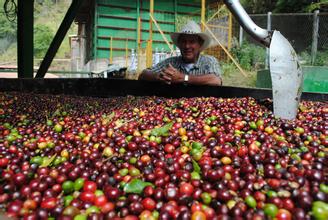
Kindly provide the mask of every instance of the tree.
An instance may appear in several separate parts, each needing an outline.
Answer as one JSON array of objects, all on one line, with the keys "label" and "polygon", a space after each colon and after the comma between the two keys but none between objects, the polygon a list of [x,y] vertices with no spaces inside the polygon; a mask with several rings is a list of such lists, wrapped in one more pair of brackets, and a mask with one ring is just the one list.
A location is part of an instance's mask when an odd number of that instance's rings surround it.
[{"label": "tree", "polygon": [[317,0],[319,1],[315,2],[308,6],[307,10],[308,12],[312,12],[316,10],[320,10],[321,12],[324,11],[328,11],[328,0]]},{"label": "tree", "polygon": [[272,11],[278,13],[286,13],[305,12],[312,11],[316,9],[321,8],[328,5],[328,0],[274,0],[242,0],[240,1],[248,13],[256,14],[261,13],[266,13],[270,11]]},{"label": "tree", "polygon": [[45,25],[39,24],[34,26],[34,56],[37,58],[43,57],[47,51],[52,41],[54,35],[51,29],[47,26]]},{"label": "tree", "polygon": [[303,12],[307,11],[307,9],[313,2],[317,2],[318,1],[304,0],[278,0],[274,12],[287,13],[299,12]]},{"label": "tree", "polygon": [[0,38],[7,38],[11,39],[15,38],[16,34],[16,26],[17,28],[16,22],[11,22],[7,19],[3,13],[0,13],[0,24],[1,22],[0,29]]},{"label": "tree", "polygon": [[277,0],[241,0],[240,2],[244,7],[247,12],[253,14],[266,13],[273,10],[277,2]]},{"label": "tree", "polygon": [[[4,53],[10,46],[14,41],[15,43],[16,35],[16,28],[17,26],[15,21],[9,21],[6,16],[4,12],[0,11],[0,53]],[[4,2],[5,1],[0,1],[0,3],[3,7]]]}]

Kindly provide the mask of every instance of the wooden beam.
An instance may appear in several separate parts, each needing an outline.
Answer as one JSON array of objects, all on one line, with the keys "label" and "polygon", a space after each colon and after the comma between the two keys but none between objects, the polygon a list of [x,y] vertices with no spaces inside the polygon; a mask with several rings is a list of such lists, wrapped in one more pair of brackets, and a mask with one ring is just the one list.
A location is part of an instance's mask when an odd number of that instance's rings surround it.
[{"label": "wooden beam", "polygon": [[61,24],[56,34],[49,47],[47,52],[42,62],[36,75],[36,78],[43,78],[48,70],[49,66],[50,66],[52,61],[56,54],[58,49],[60,46],[63,40],[75,18],[79,8],[82,4],[84,0],[73,0]]},{"label": "wooden beam", "polygon": [[[136,7],[121,6],[110,4],[98,4],[98,6],[108,7],[113,8],[118,8],[128,10],[136,10]],[[184,12],[178,12],[178,14],[187,15],[201,16],[200,15],[200,13]],[[154,13],[160,13],[173,14],[175,13],[171,11],[159,10],[154,10]],[[149,10],[145,9],[140,9],[140,11],[144,11],[149,12]]]},{"label": "wooden beam", "polygon": [[33,24],[34,0],[18,0],[17,33],[17,47],[18,69],[18,78],[33,78],[33,47],[34,49],[33,42]]},{"label": "wooden beam", "polygon": [[[146,64],[147,68],[151,67],[152,65],[152,58],[153,60],[152,53],[152,47],[153,25],[152,27],[153,22],[150,18],[149,23],[149,36],[147,45],[146,54]],[[149,14],[151,18],[152,16],[153,18],[154,10],[154,0],[150,0]]]},{"label": "wooden beam", "polygon": [[[123,16],[109,15],[100,14],[99,17],[108,18],[118,19],[131,20],[137,20],[137,18]],[[174,25],[174,22],[162,21],[157,21],[157,23],[164,24],[170,24]],[[149,22],[149,19],[141,19],[142,22]]]},{"label": "wooden beam", "polygon": [[161,30],[160,26],[158,25],[156,21],[153,17],[151,13],[150,15],[151,19],[154,23],[158,30],[161,34],[162,37],[169,48],[170,48],[172,54],[174,51],[172,45],[170,44],[165,35]]},{"label": "wooden beam", "polygon": [[[117,37],[113,37],[114,42],[115,40],[118,41],[126,41],[124,40],[133,41],[137,40],[134,38],[129,38]],[[96,38],[101,39],[108,40],[111,38],[108,36],[99,36]],[[163,40],[153,40],[154,43],[167,43]],[[171,44],[174,42],[170,41],[168,42]]]},{"label": "wooden beam", "polygon": [[199,10],[199,4],[192,4],[182,3],[178,3],[178,6],[192,7],[198,8]]},{"label": "wooden beam", "polygon": [[[132,31],[136,31],[138,29],[134,28],[126,28],[111,26],[98,25],[97,28],[111,29],[116,30]],[[149,32],[149,29],[141,29],[141,32]],[[163,33],[168,34],[173,33],[171,32],[163,31]],[[155,30],[152,32],[159,33],[161,32]]]},{"label": "wooden beam", "polygon": [[205,13],[206,7],[205,3],[206,4],[205,0],[201,0],[201,21],[202,25],[201,26],[202,32],[204,32],[205,28],[203,24],[203,23],[207,22],[205,20]]},{"label": "wooden beam", "polygon": [[110,54],[109,61],[111,65],[113,62],[113,58],[112,60],[113,54],[113,46],[112,48],[113,41],[113,37],[110,37]]}]

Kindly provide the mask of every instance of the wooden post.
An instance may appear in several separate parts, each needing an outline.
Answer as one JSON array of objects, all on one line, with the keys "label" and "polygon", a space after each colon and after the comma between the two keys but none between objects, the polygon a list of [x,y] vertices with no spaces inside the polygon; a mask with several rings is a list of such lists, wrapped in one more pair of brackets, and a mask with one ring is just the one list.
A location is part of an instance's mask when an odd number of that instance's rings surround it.
[{"label": "wooden post", "polygon": [[141,1],[137,0],[137,10],[136,23],[137,29],[136,44],[136,48],[135,48],[138,55],[140,40],[140,20],[141,22],[140,17],[140,2]]},{"label": "wooden post", "polygon": [[174,15],[175,19],[174,30],[176,33],[177,29],[177,25],[178,13],[177,9],[178,11],[178,7],[177,0],[174,0]]},{"label": "wooden post", "polygon": [[151,40],[149,40],[147,41],[146,52],[146,67],[149,68],[152,66],[152,45]]},{"label": "wooden post", "polygon": [[125,62],[126,60],[125,65],[127,68],[128,64],[128,39],[126,39],[125,52]]},{"label": "wooden post", "polygon": [[112,54],[112,48],[113,38],[111,35],[110,40],[110,59],[109,60],[111,65],[113,63]]},{"label": "wooden post", "polygon": [[319,27],[319,10],[317,10],[314,12],[313,19],[313,33],[312,42],[311,59],[311,64],[313,65],[315,62],[317,54],[318,41],[319,33],[318,35]]},{"label": "wooden post", "polygon": [[140,53],[141,41],[141,19],[139,15],[138,20],[137,39],[137,48],[136,52],[137,60],[137,72],[139,72],[140,64],[141,61],[140,60],[141,51]]},{"label": "wooden post", "polygon": [[[147,58],[146,62],[147,64],[147,68],[152,66],[152,37],[153,39],[152,35],[153,29],[152,23],[153,23],[152,19],[149,19],[149,34],[148,47],[147,49],[149,50],[147,54]],[[150,0],[150,14],[153,18],[154,14],[154,0]]]},{"label": "wooden post", "polygon": [[165,35],[161,29],[157,22],[150,13],[150,17],[151,19],[154,23],[161,35],[165,42],[169,48],[171,52],[171,54],[174,53],[173,47],[172,46],[167,39]]},{"label": "wooden post", "polygon": [[18,48],[17,46],[18,70],[18,78],[33,78],[33,39],[33,24],[34,0],[27,1],[25,0],[18,0],[17,23],[17,38],[17,42]]},{"label": "wooden post", "polygon": [[228,49],[230,52],[232,41],[232,14],[233,13],[229,12],[229,21],[228,36]]},{"label": "wooden post", "polygon": [[205,0],[202,0],[201,3],[201,25],[202,23],[201,28],[203,33],[205,29],[205,26],[202,24],[206,22],[205,20],[205,16],[206,4]]},{"label": "wooden post", "polygon": [[97,31],[98,16],[98,12],[97,14],[98,8],[97,10],[98,5],[96,0],[95,5],[94,21],[95,25],[94,26],[95,30],[94,28],[93,46],[93,59],[96,60],[97,58],[97,47],[98,45],[97,46],[98,41],[96,35],[98,34],[96,34],[98,30]]}]

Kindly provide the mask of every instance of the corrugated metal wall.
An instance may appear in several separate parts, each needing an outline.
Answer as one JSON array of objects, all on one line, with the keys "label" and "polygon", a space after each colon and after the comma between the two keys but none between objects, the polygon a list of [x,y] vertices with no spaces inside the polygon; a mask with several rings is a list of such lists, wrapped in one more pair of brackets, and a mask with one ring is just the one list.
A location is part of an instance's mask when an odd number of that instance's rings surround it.
[{"label": "corrugated metal wall", "polygon": [[[150,0],[96,0],[95,23],[93,39],[94,58],[110,58],[110,39],[113,38],[112,43],[112,47],[113,57],[121,56],[125,56],[126,50],[126,44],[130,52],[131,49],[137,49],[138,29],[138,17],[140,17],[140,36],[141,48],[146,48],[146,43],[149,38],[149,21],[150,17],[149,14]],[[179,24],[180,18],[184,18],[188,17],[198,21],[200,20],[200,10],[201,6],[200,1],[176,0],[154,0],[154,17],[167,39],[170,41],[170,33],[175,31],[175,30]],[[153,42],[153,52],[155,49],[169,51],[169,48],[155,25],[153,23],[153,32],[152,36]]]}]

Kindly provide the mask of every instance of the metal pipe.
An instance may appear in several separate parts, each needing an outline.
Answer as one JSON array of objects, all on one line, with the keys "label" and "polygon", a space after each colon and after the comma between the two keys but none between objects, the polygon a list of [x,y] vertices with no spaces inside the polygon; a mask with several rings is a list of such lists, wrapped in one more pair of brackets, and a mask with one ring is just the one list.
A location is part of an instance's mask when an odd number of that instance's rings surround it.
[{"label": "metal pipe", "polygon": [[316,10],[313,15],[313,26],[312,41],[311,58],[311,63],[313,66],[316,58],[318,46],[319,28],[319,10]]},{"label": "metal pipe", "polygon": [[243,28],[246,32],[250,34],[254,39],[258,41],[265,46],[268,47],[270,46],[272,33],[266,30],[259,27],[254,23],[240,3],[239,0],[224,0],[224,2]]},{"label": "metal pipe", "polygon": [[[271,18],[272,14],[272,12],[268,12],[267,17],[267,30],[270,31],[271,31],[272,27],[272,18],[271,20],[272,16]],[[268,48],[266,48],[266,56],[265,65],[265,69],[268,69],[269,67],[270,53],[270,49]]]}]

